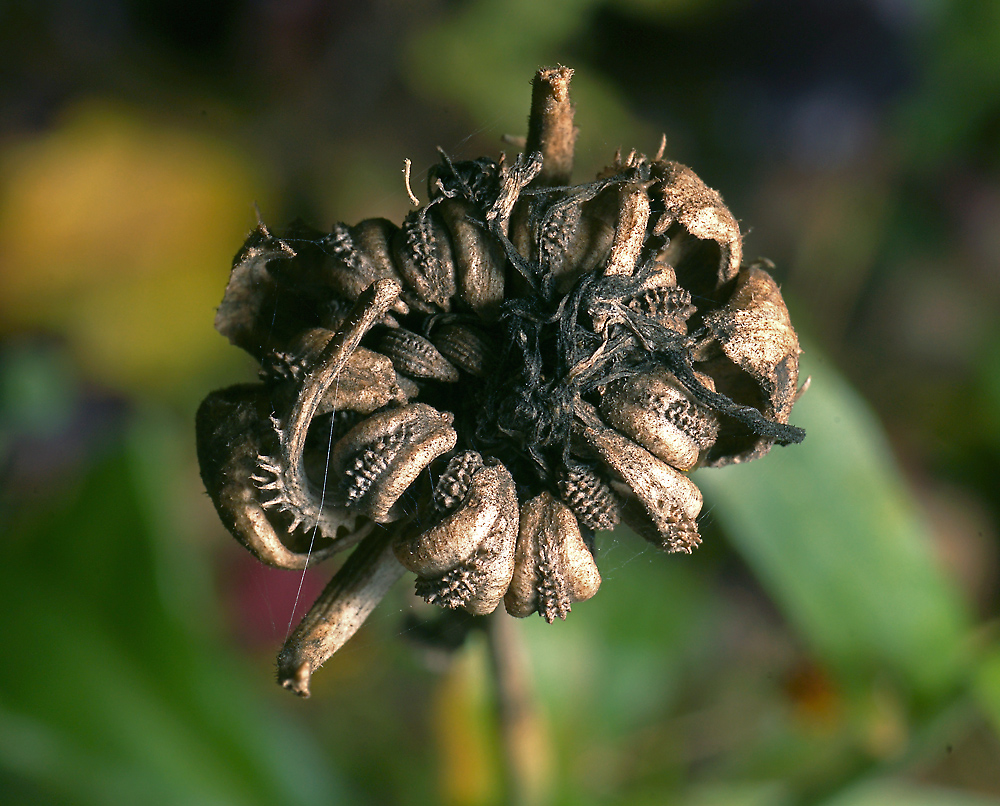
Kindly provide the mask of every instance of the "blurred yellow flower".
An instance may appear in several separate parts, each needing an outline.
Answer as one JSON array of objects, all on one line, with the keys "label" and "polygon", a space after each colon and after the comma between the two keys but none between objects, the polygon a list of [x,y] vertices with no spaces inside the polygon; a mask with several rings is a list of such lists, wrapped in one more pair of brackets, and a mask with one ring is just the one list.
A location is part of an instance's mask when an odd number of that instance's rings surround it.
[{"label": "blurred yellow flower", "polygon": [[203,134],[143,118],[137,113],[96,100],[72,108],[59,126],[42,136],[12,143],[0,152],[0,318],[6,328],[40,330],[63,336],[87,375],[126,392],[156,393],[191,384],[193,379],[229,361],[224,344],[209,324],[225,280],[229,256],[254,222],[252,204],[262,191],[252,180],[248,160]]}]

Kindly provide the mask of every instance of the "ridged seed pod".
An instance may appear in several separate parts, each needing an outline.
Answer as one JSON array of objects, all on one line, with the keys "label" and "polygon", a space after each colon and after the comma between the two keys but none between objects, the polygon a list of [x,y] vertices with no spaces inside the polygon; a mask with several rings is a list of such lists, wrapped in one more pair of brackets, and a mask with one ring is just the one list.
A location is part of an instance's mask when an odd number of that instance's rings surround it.
[{"label": "ridged seed pod", "polygon": [[513,576],[504,599],[507,612],[515,617],[526,617],[536,611],[551,624],[556,618],[565,619],[573,603],[587,600],[596,594],[602,581],[592,554],[583,539],[576,518],[567,506],[546,492],[522,504]]},{"label": "ridged seed pod", "polygon": [[[691,470],[698,464],[702,452],[713,445],[718,432],[718,422],[712,414],[691,399],[668,370],[659,367],[649,372],[632,375],[612,384],[602,397],[601,411],[608,423],[637,442],[666,463],[680,470]],[[712,379],[705,377],[706,386],[713,388]]]},{"label": "ridged seed pod", "polygon": [[452,424],[453,416],[449,413],[441,413],[421,402],[378,412],[355,426],[334,446],[330,460],[331,471],[340,483],[337,497],[342,504],[363,513],[375,522],[386,523],[398,519],[404,513],[392,507],[430,462],[454,447],[457,436]]},{"label": "ridged seed pod", "polygon": [[[452,467],[447,489],[434,497],[438,501],[448,501],[451,505],[440,521],[427,528],[422,524],[404,535],[395,545],[396,556],[407,569],[417,574],[417,592],[429,602],[452,608],[461,607],[477,616],[490,613],[497,607],[509,585],[514,568],[514,555],[518,526],[517,498],[512,477],[502,465],[495,463],[488,466],[481,465],[469,473],[467,465],[460,471]],[[469,475],[461,500],[454,500],[452,482],[457,472]]]}]

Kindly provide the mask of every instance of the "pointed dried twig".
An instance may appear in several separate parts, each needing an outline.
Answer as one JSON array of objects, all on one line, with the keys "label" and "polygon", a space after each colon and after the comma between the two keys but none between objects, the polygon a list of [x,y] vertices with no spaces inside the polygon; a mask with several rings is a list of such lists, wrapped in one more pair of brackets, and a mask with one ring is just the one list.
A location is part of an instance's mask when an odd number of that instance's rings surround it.
[{"label": "pointed dried twig", "polygon": [[311,674],[351,638],[396,581],[402,576],[404,569],[396,559],[391,547],[393,532],[384,529],[365,539],[355,550],[330,582],[286,643],[278,656],[278,678],[280,684],[303,697],[308,697]]}]

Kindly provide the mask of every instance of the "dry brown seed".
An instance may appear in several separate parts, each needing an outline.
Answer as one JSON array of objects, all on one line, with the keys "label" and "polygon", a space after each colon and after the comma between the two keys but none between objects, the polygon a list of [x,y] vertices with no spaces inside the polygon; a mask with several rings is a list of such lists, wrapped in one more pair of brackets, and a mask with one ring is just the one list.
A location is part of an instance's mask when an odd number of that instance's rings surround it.
[{"label": "dry brown seed", "polygon": [[672,553],[689,553],[701,543],[696,521],[688,517],[680,505],[671,504],[661,511],[657,523],[652,520],[645,504],[635,497],[631,497],[621,509],[621,520],[637,534],[663,550]]},{"label": "dry brown seed", "polygon": [[630,183],[619,187],[620,207],[619,219],[610,253],[604,271],[605,276],[616,275],[631,276],[635,271],[646,237],[646,229],[650,214],[650,205],[645,183]]},{"label": "dry brown seed", "polygon": [[432,460],[455,446],[457,435],[451,426],[453,415],[439,412],[427,404],[416,403],[377,412],[353,428],[334,446],[330,460],[331,478],[340,483],[335,495],[336,502],[361,512],[377,522],[386,523],[398,519],[403,513],[394,504]]},{"label": "dry brown seed", "polygon": [[[699,368],[711,375],[718,390],[728,395],[737,403],[758,408],[767,419],[783,424],[787,423],[798,392],[798,368],[800,347],[779,289],[763,263],[755,263],[740,272],[732,295],[724,307],[710,313],[705,318],[707,336],[696,346],[695,357]],[[717,466],[754,459],[765,454],[773,443],[744,429],[727,428],[709,453],[705,465]]]},{"label": "dry brown seed", "polygon": [[370,531],[372,525],[357,514],[331,508],[323,509],[319,519],[320,534],[331,541],[297,541],[301,546],[290,546],[294,539],[286,524],[275,525],[266,511],[269,502],[262,502],[262,494],[253,484],[259,457],[269,440],[273,442],[275,437],[268,418],[271,408],[271,395],[264,385],[238,385],[210,394],[199,408],[196,420],[198,458],[205,487],[223,523],[236,538],[262,562],[278,568],[303,569],[353,545]]},{"label": "dry brown seed", "polygon": [[589,599],[598,591],[601,579],[592,554],[583,540],[576,518],[569,509],[546,491],[525,503],[521,508],[514,573],[504,599],[508,614],[523,618],[536,611],[550,623],[557,617],[564,620],[573,603]]},{"label": "dry brown seed", "polygon": [[322,520],[327,502],[324,490],[317,493],[310,481],[304,459],[305,447],[310,425],[321,405],[366,333],[382,318],[398,297],[399,284],[389,278],[378,281],[362,293],[336,335],[328,342],[319,355],[312,370],[306,375],[290,413],[286,418],[270,417],[279,444],[276,452],[261,452],[253,479],[259,488],[273,493],[266,506],[286,513],[291,517],[291,530],[303,523],[308,529]]},{"label": "dry brown seed", "polygon": [[406,398],[396,382],[396,373],[391,362],[387,357],[363,347],[358,347],[345,364],[338,381],[323,398],[316,414],[321,414],[331,411],[349,410],[369,414],[387,405],[393,401],[404,402]]},{"label": "dry brown seed", "polygon": [[[385,219],[367,219],[352,227],[336,223],[326,241],[326,249],[334,255],[329,268],[329,283],[338,294],[351,301],[355,300],[374,282],[381,279],[391,279],[402,285],[403,280],[392,260],[389,245],[398,228],[391,222]],[[391,309],[402,315],[408,314],[408,307],[402,299],[397,299]]]},{"label": "dry brown seed", "polygon": [[331,580],[285,644],[278,657],[278,680],[281,685],[301,696],[308,698],[311,675],[354,634],[404,571],[393,555],[391,547],[392,533],[381,529],[361,543]]},{"label": "dry brown seed", "polygon": [[[359,346],[347,359],[339,374],[337,382],[331,386],[321,400],[316,412],[317,416],[332,411],[350,410],[368,414],[394,401],[403,402],[405,398],[396,381],[396,374],[390,360],[384,356]],[[288,351],[275,355],[267,368],[268,373],[297,383],[302,381],[326,346],[335,335],[334,331],[321,328],[312,328],[303,332],[293,343]]]},{"label": "dry brown seed", "polygon": [[465,500],[471,485],[473,474],[485,465],[481,455],[477,451],[466,450],[458,453],[450,459],[444,471],[434,487],[432,498],[437,511],[444,513],[454,510]]},{"label": "dry brown seed", "polygon": [[450,311],[451,299],[456,293],[455,269],[450,237],[432,207],[426,206],[407,215],[402,226],[393,239],[392,248],[399,271],[405,281],[408,294],[415,295],[413,305],[428,312],[436,310]]},{"label": "dry brown seed", "polygon": [[[665,369],[659,368],[648,372],[634,374],[612,385],[601,398],[601,411],[609,423],[670,465],[681,470],[690,470],[698,464],[701,454],[713,444],[718,432],[718,423],[715,417],[693,401],[682,389],[672,374]],[[709,377],[703,376],[701,381],[714,390]]]},{"label": "dry brown seed", "polygon": [[592,530],[612,530],[620,520],[621,499],[593,468],[579,464],[574,464],[564,469],[557,483],[560,496],[582,525]]},{"label": "dry brown seed", "polygon": [[450,234],[454,258],[458,298],[485,321],[496,321],[504,296],[504,274],[506,258],[497,241],[488,231],[486,223],[474,220],[476,208],[464,199],[455,198],[444,200],[435,206]]},{"label": "dry brown seed", "polygon": [[664,547],[672,551],[690,551],[690,531],[696,528],[696,519],[701,510],[702,498],[700,491],[686,476],[654,456],[648,451],[614,430],[602,426],[594,413],[587,417],[587,423],[577,422],[576,433],[591,445],[604,463],[622,477],[627,486],[641,501],[658,532]]},{"label": "dry brown seed", "polygon": [[[461,501],[437,523],[429,528],[415,522],[395,545],[396,556],[404,566],[418,575],[417,593],[430,602],[453,608],[461,607],[478,616],[494,611],[508,588],[513,572],[518,523],[517,501],[513,478],[503,465],[495,463],[473,470]],[[450,490],[438,497],[447,500],[452,497]]]},{"label": "dry brown seed", "polygon": [[476,377],[484,377],[490,364],[489,358],[492,352],[489,340],[481,330],[466,325],[450,324],[441,326],[432,333],[432,341],[444,357],[459,369]]},{"label": "dry brown seed", "polygon": [[634,294],[626,303],[631,309],[652,318],[660,324],[683,335],[687,335],[687,320],[695,313],[696,309],[692,302],[691,292],[677,285],[673,269],[669,264],[659,263],[660,269],[641,284]]},{"label": "dry brown seed", "polygon": [[387,329],[377,338],[376,347],[380,353],[389,358],[397,371],[417,380],[433,380],[451,383],[459,381],[459,372],[440,352],[429,340],[404,328]]},{"label": "dry brown seed", "polygon": [[557,279],[555,287],[559,293],[566,293],[580,277],[606,263],[615,238],[619,209],[619,200],[615,190],[610,188],[595,195],[596,188],[572,194],[551,203],[547,201],[539,209],[539,197],[523,196],[515,208],[511,224],[511,240],[521,255],[543,267],[545,273]]}]

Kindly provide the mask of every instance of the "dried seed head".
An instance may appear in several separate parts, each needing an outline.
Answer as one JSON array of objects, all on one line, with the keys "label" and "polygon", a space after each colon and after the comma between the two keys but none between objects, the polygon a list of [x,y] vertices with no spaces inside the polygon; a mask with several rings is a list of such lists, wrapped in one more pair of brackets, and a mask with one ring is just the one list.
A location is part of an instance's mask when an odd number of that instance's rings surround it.
[{"label": "dried seed head", "polygon": [[573,603],[589,599],[598,591],[601,579],[592,553],[583,540],[576,518],[568,508],[546,491],[522,505],[514,571],[504,601],[507,612],[516,617],[525,617],[536,611],[550,623],[556,618],[565,619]]},{"label": "dried seed head", "polygon": [[417,574],[416,589],[427,601],[480,614],[493,611],[502,597],[515,616],[537,611],[550,622],[596,591],[601,581],[592,555],[593,531],[613,528],[620,519],[667,551],[690,551],[697,543],[701,494],[683,470],[754,459],[773,445],[798,442],[805,434],[787,422],[797,391],[799,347],[780,294],[764,263],[743,268],[740,229],[719,195],[683,165],[630,151],[588,183],[570,184],[575,132],[568,89],[572,70],[540,70],[534,85],[526,149],[512,160],[452,161],[446,154],[429,173],[430,202],[406,217],[401,228],[379,218],[321,233],[298,221],[280,239],[258,226],[236,259],[217,320],[219,330],[262,362],[262,385],[235,387],[209,396],[198,416],[199,456],[206,484],[224,522],[262,560],[287,567],[303,567],[301,531],[317,526],[332,550],[367,536],[281,654],[281,678],[296,691],[307,691],[309,673],[352,633],[403,566]]}]

